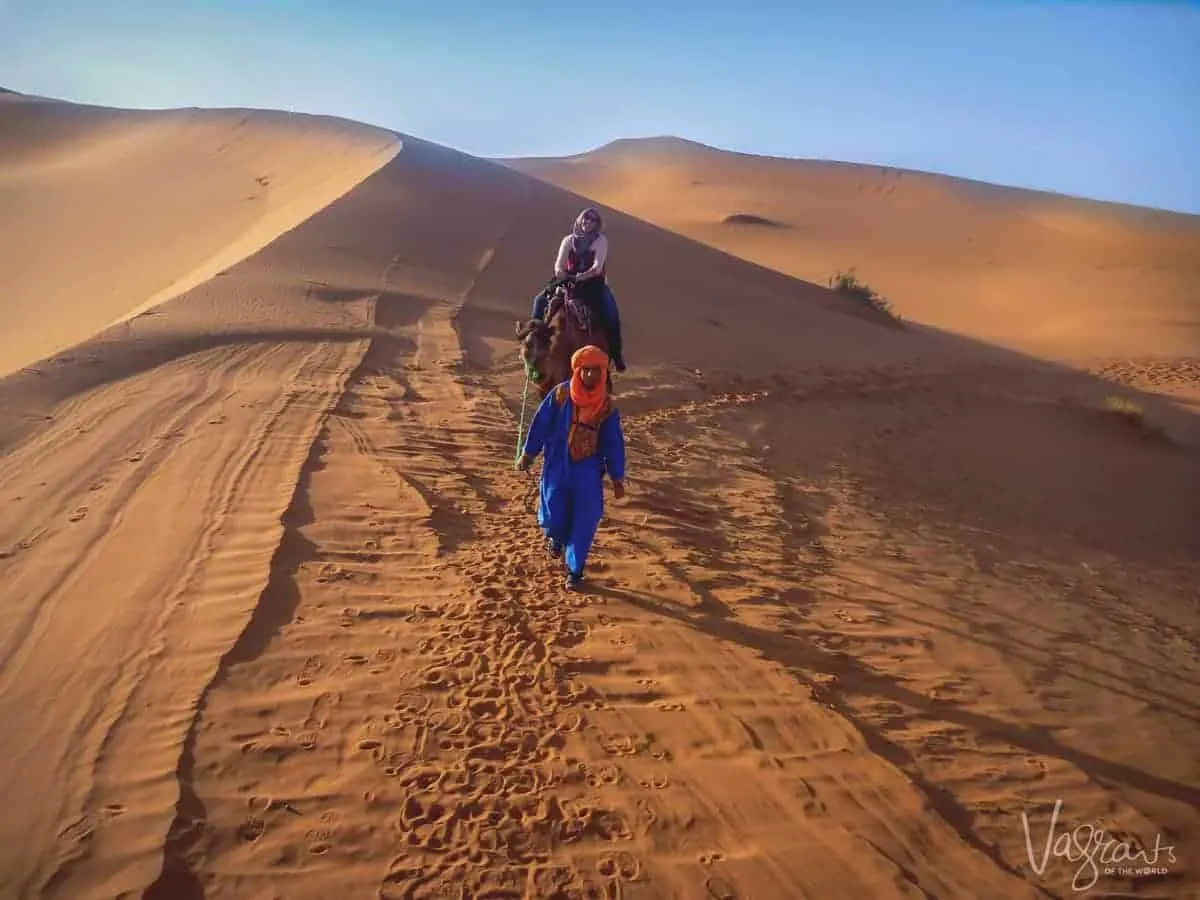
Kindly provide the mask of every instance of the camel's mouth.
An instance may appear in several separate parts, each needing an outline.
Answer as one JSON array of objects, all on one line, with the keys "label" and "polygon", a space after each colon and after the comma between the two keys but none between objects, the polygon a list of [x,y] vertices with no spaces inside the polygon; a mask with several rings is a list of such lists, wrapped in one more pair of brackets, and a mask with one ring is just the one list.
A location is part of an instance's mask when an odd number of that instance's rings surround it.
[{"label": "camel's mouth", "polygon": [[536,360],[544,357],[549,350],[552,336],[550,327],[546,323],[536,320],[531,320],[517,326],[517,337],[521,341],[522,351],[522,357],[528,360]]}]

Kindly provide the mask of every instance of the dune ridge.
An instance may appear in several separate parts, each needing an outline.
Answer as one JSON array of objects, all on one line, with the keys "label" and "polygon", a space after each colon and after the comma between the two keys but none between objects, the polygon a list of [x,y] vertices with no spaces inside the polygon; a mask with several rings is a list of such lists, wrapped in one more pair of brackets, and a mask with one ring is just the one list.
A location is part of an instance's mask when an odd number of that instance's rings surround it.
[{"label": "dune ridge", "polygon": [[586,197],[403,134],[399,153],[336,200],[239,263],[155,308],[0,381],[0,402],[21,420],[0,433],[0,581],[4,588],[0,691],[10,810],[0,844],[0,889],[23,897],[424,896],[455,890],[541,896],[1071,896],[1076,867],[1059,859],[1035,873],[1026,855],[1021,817],[1041,836],[1061,798],[1060,829],[1098,820],[1146,844],[1163,835],[1178,855],[1163,875],[1104,878],[1102,887],[1145,897],[1196,890],[1200,845],[1195,597],[1200,595],[1195,414],[1131,385],[1125,391],[1170,427],[1164,442],[1122,427],[1101,405],[1113,385],[1080,371],[917,324],[897,330],[827,290],[607,207],[633,369],[617,383],[630,449],[630,499],[609,505],[588,595],[564,596],[531,519],[532,483],[511,468],[523,386],[511,329],[546,276],[558,239]]},{"label": "dune ridge", "polygon": [[[1149,347],[1156,358],[1195,358],[1200,350],[1200,216],[1098,201],[895,168],[819,160],[787,159],[724,151],[683,139],[625,139],[574,157],[505,159],[500,162],[740,257],[820,285],[837,271],[856,267],[859,276],[890,298],[906,318],[1042,357],[1077,362],[1096,362],[1141,355]],[[789,226],[785,229],[729,228],[724,219],[747,211]]]},{"label": "dune ridge", "polygon": [[213,277],[312,215],[394,156],[400,145],[394,133],[334,118],[255,110],[180,110],[143,112],[84,106],[9,93],[0,101],[5,130],[0,140],[0,203],[14,211],[0,237],[20,266],[6,266],[0,277],[6,324],[0,343],[0,374],[11,373],[149,309]]}]

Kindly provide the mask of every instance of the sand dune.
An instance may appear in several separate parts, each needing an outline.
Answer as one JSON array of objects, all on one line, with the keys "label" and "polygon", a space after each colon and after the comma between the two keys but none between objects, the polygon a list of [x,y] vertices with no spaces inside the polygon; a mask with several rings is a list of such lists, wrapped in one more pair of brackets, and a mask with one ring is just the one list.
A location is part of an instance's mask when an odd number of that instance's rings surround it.
[{"label": "sand dune", "polygon": [[88,338],[106,326],[154,306],[206,280],[270,242],[342,194],[398,152],[396,136],[379,129],[330,118],[245,110],[122,111],[6,94],[0,100],[0,207],[7,211],[0,224],[0,288],[5,326],[0,336],[0,374],[6,374]]},{"label": "sand dune", "polygon": [[[1038,872],[1027,856],[1023,820],[1040,843],[1060,798],[1057,833],[1092,822],[1174,848],[1161,876],[1098,875],[1100,888],[1181,897],[1200,888],[1200,709],[1196,709],[1200,529],[1196,415],[1162,397],[928,327],[897,328],[849,299],[610,209],[632,368],[617,382],[630,446],[630,499],[609,505],[589,594],[567,597],[540,550],[527,481],[511,469],[522,388],[511,328],[547,275],[559,236],[585,199],[507,168],[403,136],[400,153],[339,198],[255,253],[157,308],[0,381],[0,405],[12,413],[0,436],[0,721],[8,815],[0,835],[0,894],[22,897],[917,897],[1069,897],[1080,864],[1053,858]],[[1115,392],[1139,401],[1166,437],[1144,434],[1102,406]]]},{"label": "sand dune", "polygon": [[[1135,355],[1197,358],[1200,348],[1200,217],[1066,197],[884,167],[762,157],[727,152],[675,138],[618,141],[587,154],[569,158],[505,160],[506,164],[702,242],[795,277],[823,284],[837,271],[854,267],[861,278],[885,294],[906,318],[1037,355],[1069,360],[1094,360]],[[777,224],[777,228],[747,227],[747,217]]]}]

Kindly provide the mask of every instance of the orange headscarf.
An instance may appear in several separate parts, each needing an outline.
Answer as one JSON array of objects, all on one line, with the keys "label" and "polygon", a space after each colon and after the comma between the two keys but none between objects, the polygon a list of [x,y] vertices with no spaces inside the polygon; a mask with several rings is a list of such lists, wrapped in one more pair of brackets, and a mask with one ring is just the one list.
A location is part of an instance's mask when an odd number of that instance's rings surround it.
[{"label": "orange headscarf", "polygon": [[[579,414],[579,420],[593,425],[602,412],[607,396],[607,380],[604,376],[607,372],[609,357],[604,351],[593,345],[588,345],[579,349],[572,355],[571,362],[572,374],[570,382],[570,397]],[[588,390],[582,381],[581,370],[590,367],[601,369],[602,378],[593,389]]]},{"label": "orange headscarf", "polygon": [[[609,357],[604,351],[592,344],[575,351],[571,359],[572,375],[570,381],[570,397],[575,411],[568,436],[568,445],[572,459],[577,461],[593,454],[597,447],[599,425],[612,409],[607,392],[607,372]],[[582,382],[581,369],[595,366],[601,370],[601,379],[591,391]]]}]

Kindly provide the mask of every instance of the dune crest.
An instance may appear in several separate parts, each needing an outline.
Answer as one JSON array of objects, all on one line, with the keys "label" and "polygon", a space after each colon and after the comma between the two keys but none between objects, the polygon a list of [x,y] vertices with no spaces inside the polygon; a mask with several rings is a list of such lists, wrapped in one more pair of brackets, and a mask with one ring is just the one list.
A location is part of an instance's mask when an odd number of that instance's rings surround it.
[{"label": "dune crest", "polygon": [[[822,284],[837,271],[851,268],[892,300],[907,319],[1048,358],[1095,361],[1139,355],[1148,348],[1161,358],[1200,357],[1200,217],[1005,187],[946,176],[869,165],[769,157],[724,151],[688,141],[657,138],[614,142],[589,153],[563,158],[505,159],[502,163],[781,273]],[[791,229],[723,228],[730,210],[749,210],[762,217],[791,224]]]},{"label": "dune crest", "polygon": [[0,219],[0,290],[6,327],[0,333],[0,374],[6,374],[51,355],[192,288],[247,257],[340,196],[396,154],[401,146],[394,133],[333,118],[250,110],[190,110],[143,112],[87,107],[9,93],[0,102],[0,207],[14,212]]}]

